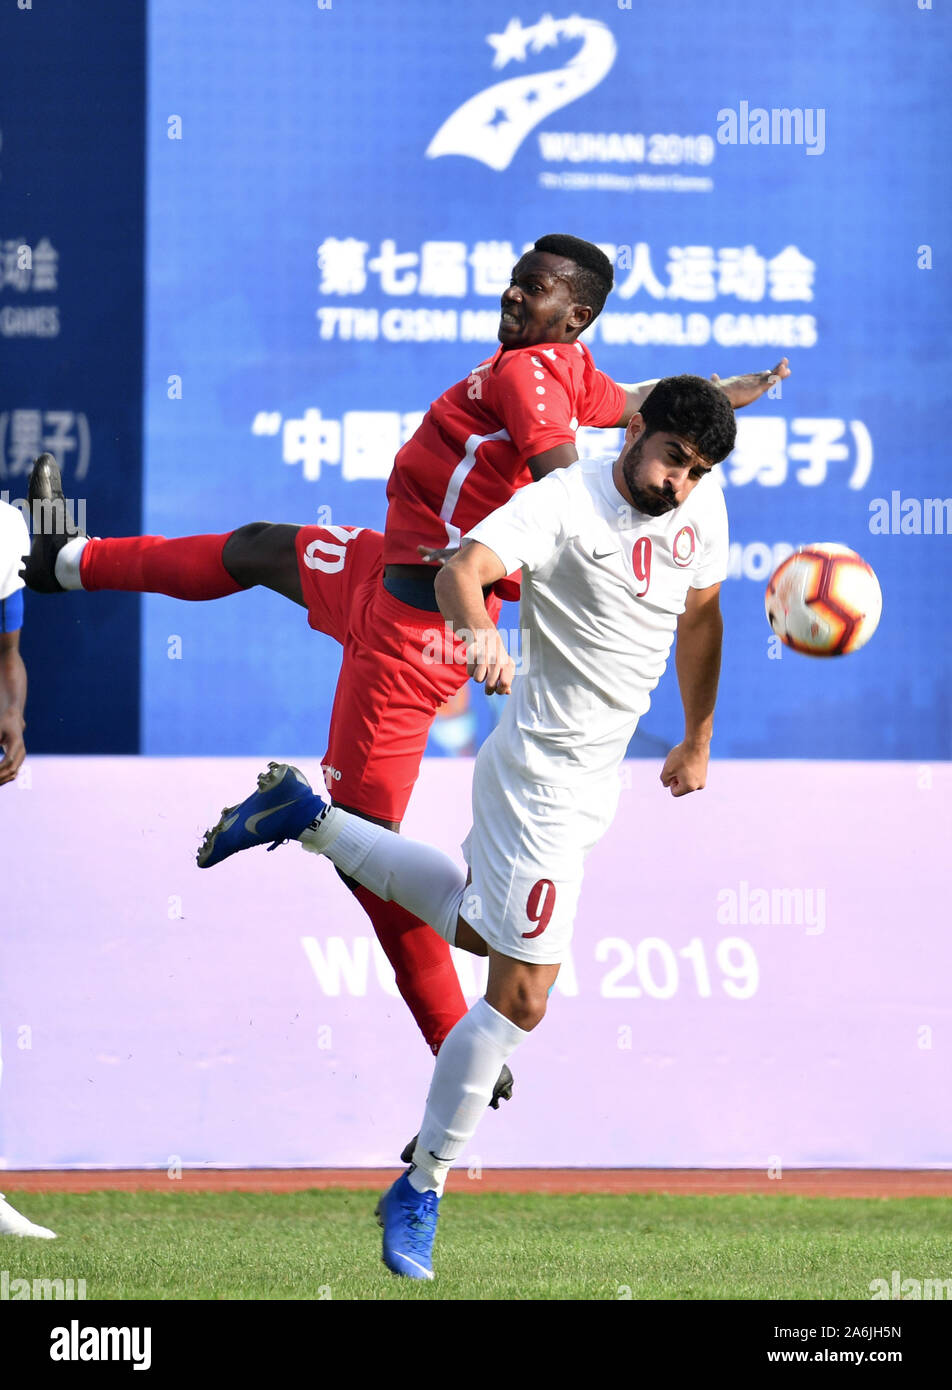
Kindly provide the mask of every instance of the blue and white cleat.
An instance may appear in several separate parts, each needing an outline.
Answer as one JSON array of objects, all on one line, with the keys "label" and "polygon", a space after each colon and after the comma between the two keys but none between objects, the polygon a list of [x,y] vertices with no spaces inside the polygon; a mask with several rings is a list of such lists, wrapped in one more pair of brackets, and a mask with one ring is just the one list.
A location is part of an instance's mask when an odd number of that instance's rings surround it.
[{"label": "blue and white cleat", "polygon": [[290,839],[295,839],[328,805],[313,792],[304,774],[291,765],[270,762],[267,771],[258,776],[258,790],[237,806],[224,808],[218,824],[206,832],[197,856],[197,865],[202,868],[213,866],[235,853],[255,846],[268,845],[272,849]]},{"label": "blue and white cleat", "polygon": [[421,1193],[414,1190],[405,1172],[380,1199],[376,1208],[377,1219],[383,1230],[383,1262],[395,1274],[416,1279],[433,1280],[432,1251],[436,1232],[440,1198],[432,1191]]}]

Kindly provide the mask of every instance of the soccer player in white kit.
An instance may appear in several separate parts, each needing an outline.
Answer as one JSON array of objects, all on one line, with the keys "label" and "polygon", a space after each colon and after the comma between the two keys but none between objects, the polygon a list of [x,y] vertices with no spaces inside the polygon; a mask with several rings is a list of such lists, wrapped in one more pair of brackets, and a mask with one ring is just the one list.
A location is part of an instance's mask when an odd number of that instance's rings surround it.
[{"label": "soccer player in white kit", "polygon": [[[660,780],[677,797],[705,786],[720,663],[722,626],[717,592],[727,570],[728,530],[723,492],[710,473],[735,445],[735,417],[725,393],[700,377],[682,376],[659,381],[630,423],[619,458],[578,462],[524,488],[472,529],[435,581],[440,609],[463,644],[469,673],[490,692],[513,693],[501,720],[476,757],[473,784],[473,827],[464,845],[471,883],[446,855],[320,802],[297,770],[273,763],[252,798],[227,812],[206,838],[206,850],[241,821],[247,827],[235,849],[294,837],[385,900],[396,901],[427,922],[452,944],[490,958],[486,993],[450,1031],[438,1055],[411,1167],[380,1200],[385,1263],[397,1274],[430,1279],[438,1205],[450,1166],[473,1137],[500,1068],[541,1019],[570,940],[586,854],[609,827],[618,803],[620,762],[661,675],[677,632],[677,670],[685,717],[685,738],[667,756]],[[520,621],[528,668],[513,684],[514,664],[483,602],[488,585],[522,568]]]},{"label": "soccer player in white kit", "polygon": [[[21,512],[6,502],[0,500],[0,750],[0,786],[15,780],[25,757],[23,735],[27,680],[25,667],[18,648],[23,615],[23,580],[19,575],[20,566],[30,547],[29,533]],[[0,1193],[0,1236],[7,1235],[53,1238],[53,1232],[28,1220],[13,1208]]]}]

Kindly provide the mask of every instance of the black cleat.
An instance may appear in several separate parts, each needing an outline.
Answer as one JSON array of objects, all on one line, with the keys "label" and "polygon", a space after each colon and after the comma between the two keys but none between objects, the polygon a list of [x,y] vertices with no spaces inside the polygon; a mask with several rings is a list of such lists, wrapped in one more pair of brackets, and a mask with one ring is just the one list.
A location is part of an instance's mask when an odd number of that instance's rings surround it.
[{"label": "black cleat", "polygon": [[[500,1100],[511,1100],[514,1086],[514,1079],[508,1066],[504,1064],[495,1084],[489,1106],[498,1111]],[[405,1147],[401,1154],[401,1162],[405,1164],[413,1164],[413,1155],[419,1135],[416,1135]]]},{"label": "black cleat", "polygon": [[511,1100],[513,1092],[514,1079],[508,1066],[504,1064],[495,1084],[492,1097],[488,1106],[498,1111],[500,1100]]},{"label": "black cleat", "polygon": [[35,592],[52,593],[64,591],[55,576],[56,557],[67,541],[86,534],[74,524],[62,490],[62,480],[59,468],[51,454],[43,453],[35,461],[29,478],[28,499],[33,539],[29,553],[20,572],[27,587]]}]

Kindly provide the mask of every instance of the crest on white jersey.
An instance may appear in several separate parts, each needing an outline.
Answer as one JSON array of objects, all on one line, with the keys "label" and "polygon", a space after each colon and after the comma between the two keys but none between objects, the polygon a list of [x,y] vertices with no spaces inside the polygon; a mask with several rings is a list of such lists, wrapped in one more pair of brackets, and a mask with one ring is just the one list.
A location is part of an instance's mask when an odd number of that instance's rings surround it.
[{"label": "crest on white jersey", "polygon": [[681,567],[686,567],[691,564],[695,553],[696,545],[695,533],[691,526],[685,526],[680,529],[674,538],[672,549],[675,564]]},{"label": "crest on white jersey", "polygon": [[536,53],[558,46],[561,40],[583,39],[581,50],[561,67],[496,83],[467,100],[448,117],[430,142],[425,155],[432,158],[454,153],[475,159],[498,171],[506,169],[524,139],[543,119],[587,93],[601,82],[613,65],[617,51],[616,39],[603,23],[575,15],[559,21],[546,14],[535,24],[524,28],[518,18],[511,19],[503,33],[487,35],[487,42],[495,49],[493,68],[500,69],[512,61],[526,62],[527,50]]}]

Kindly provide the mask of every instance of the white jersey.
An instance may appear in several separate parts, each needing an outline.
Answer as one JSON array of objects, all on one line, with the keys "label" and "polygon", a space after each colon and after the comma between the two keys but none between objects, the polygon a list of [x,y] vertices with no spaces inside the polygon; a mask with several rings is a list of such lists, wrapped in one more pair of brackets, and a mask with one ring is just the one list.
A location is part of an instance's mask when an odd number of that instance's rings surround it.
[{"label": "white jersey", "polygon": [[613,459],[582,460],[522,489],[466,535],[495,551],[507,574],[522,567],[521,629],[525,669],[517,675],[500,724],[490,737],[504,745],[496,748],[537,781],[555,785],[604,774],[618,765],[664,670],[689,588],[704,589],[726,578],[728,551],[727,515],[722,491],[714,477],[703,477],[680,507],[654,518],[638,511],[619,494],[612,479]]},{"label": "white jersey", "polygon": [[8,598],[15,592],[25,586],[19,571],[24,557],[30,550],[30,540],[28,528],[21,512],[8,503],[0,501],[0,601]]}]

